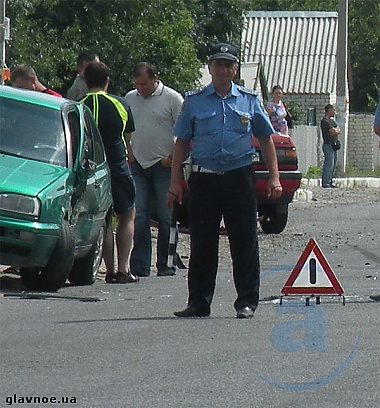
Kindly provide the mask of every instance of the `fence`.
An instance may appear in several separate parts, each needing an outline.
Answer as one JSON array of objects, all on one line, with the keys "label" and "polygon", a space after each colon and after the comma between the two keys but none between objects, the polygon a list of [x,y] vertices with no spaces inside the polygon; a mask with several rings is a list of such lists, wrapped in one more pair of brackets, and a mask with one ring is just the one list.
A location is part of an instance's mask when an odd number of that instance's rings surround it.
[{"label": "fence", "polygon": [[314,126],[297,126],[291,130],[291,136],[296,146],[298,155],[298,166],[300,171],[304,174],[306,174],[309,167],[312,166],[316,166],[320,165],[321,159],[321,147],[319,131],[318,127]]},{"label": "fence", "polygon": [[[371,171],[380,166],[380,138],[374,134],[372,126],[374,117],[374,114],[349,114],[349,120],[346,155],[347,155],[347,166],[353,166],[360,170],[367,171]],[[299,170],[305,175],[310,166],[322,166],[323,161],[322,144],[322,138],[319,126],[310,126],[300,125],[291,130],[290,134],[295,143],[298,152]],[[342,154],[343,150],[338,153]]]}]

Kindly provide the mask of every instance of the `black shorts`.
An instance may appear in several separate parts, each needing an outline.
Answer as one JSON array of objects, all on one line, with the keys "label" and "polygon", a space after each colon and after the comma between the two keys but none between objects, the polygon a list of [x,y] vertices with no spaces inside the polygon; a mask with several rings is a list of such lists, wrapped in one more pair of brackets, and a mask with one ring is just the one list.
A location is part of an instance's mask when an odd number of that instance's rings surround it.
[{"label": "black shorts", "polygon": [[114,208],[114,212],[118,214],[123,214],[128,212],[135,207],[135,194],[136,196],[135,184],[132,175],[126,176],[128,175],[111,175],[111,188]]}]

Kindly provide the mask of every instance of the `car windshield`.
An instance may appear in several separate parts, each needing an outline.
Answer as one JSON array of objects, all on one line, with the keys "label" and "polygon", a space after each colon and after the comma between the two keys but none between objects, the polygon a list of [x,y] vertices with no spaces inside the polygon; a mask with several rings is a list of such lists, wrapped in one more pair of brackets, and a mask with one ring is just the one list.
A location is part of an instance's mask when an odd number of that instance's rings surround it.
[{"label": "car windshield", "polygon": [[33,104],[5,98],[0,98],[0,151],[2,153],[53,164],[64,167],[68,166],[67,165],[66,144],[63,124],[60,111]]}]

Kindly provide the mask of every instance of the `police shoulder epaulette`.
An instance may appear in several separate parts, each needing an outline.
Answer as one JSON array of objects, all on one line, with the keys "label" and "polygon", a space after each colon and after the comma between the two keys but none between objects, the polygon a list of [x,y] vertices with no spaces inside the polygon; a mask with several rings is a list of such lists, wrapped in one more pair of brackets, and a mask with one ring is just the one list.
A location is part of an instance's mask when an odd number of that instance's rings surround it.
[{"label": "police shoulder epaulette", "polygon": [[192,90],[185,92],[185,96],[188,97],[198,94],[199,94],[205,91],[206,87],[207,86],[205,86]]},{"label": "police shoulder epaulette", "polygon": [[238,86],[238,88],[241,92],[253,95],[258,96],[258,91],[246,88],[242,86]]}]

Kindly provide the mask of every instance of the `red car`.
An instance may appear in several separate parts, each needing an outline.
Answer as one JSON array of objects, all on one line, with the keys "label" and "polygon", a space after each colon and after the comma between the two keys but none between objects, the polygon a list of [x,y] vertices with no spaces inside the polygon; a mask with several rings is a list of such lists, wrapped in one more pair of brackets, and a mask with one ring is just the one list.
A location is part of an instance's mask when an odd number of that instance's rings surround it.
[{"label": "red car", "polygon": [[256,151],[253,163],[257,179],[256,186],[256,193],[257,197],[259,221],[262,229],[265,233],[273,233],[277,234],[283,231],[287,223],[288,215],[288,205],[292,202],[294,194],[300,186],[302,175],[298,168],[298,158],[295,145],[291,137],[278,134],[272,136],[274,142],[277,155],[278,165],[280,176],[280,181],[283,189],[283,193],[280,199],[274,200],[268,199],[267,194],[267,189],[268,171],[262,156],[258,140],[254,136],[252,139]]},{"label": "red car", "polygon": [[[281,198],[274,200],[268,199],[267,194],[267,189],[268,171],[262,156],[258,140],[254,137],[252,137],[253,144],[256,150],[253,162],[257,180],[256,185],[256,191],[258,207],[258,220],[264,232],[277,234],[282,232],[286,226],[288,217],[288,205],[292,202],[294,194],[300,186],[302,175],[298,168],[298,159],[295,145],[291,137],[278,134],[272,136],[275,145],[280,175],[280,180],[283,190]],[[184,199],[182,205],[178,206],[177,215],[177,221],[179,224],[179,231],[188,233],[187,192],[187,185],[185,180],[183,180]],[[187,178],[186,172],[190,170],[190,165],[185,163],[184,166],[184,178]],[[221,229],[221,233],[225,232]],[[157,224],[153,222],[152,225]]]}]

